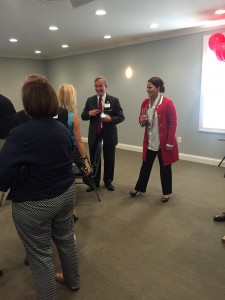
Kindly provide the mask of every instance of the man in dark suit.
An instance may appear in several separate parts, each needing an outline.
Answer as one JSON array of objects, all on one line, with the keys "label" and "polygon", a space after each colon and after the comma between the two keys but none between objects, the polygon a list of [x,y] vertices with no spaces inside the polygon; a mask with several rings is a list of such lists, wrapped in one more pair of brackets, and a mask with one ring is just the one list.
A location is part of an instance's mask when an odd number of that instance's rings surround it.
[{"label": "man in dark suit", "polygon": [[[5,141],[5,139],[9,132],[13,127],[13,118],[16,112],[16,111],[12,103],[9,99],[4,96],[0,94],[0,151]],[[0,191],[0,207],[6,194],[4,192]],[[1,273],[0,271],[0,275],[1,277]]]},{"label": "man in dark suit", "polygon": [[[89,128],[88,139],[90,159],[92,164],[94,163],[95,155],[99,147],[99,143],[103,142],[104,171],[103,180],[106,188],[110,191],[114,191],[114,187],[112,183],[114,176],[115,154],[115,149],[118,142],[117,128],[116,125],[122,122],[125,118],[118,98],[111,96],[106,93],[107,86],[106,81],[104,77],[100,76],[95,79],[94,82],[95,90],[97,95],[88,98],[85,106],[83,111],[81,115],[82,120],[86,121],[88,120],[90,121]],[[95,174],[94,179],[97,188],[99,187],[101,174],[101,158],[99,164],[96,171],[92,172]],[[87,190],[88,193],[93,190],[90,186]]]},{"label": "man in dark suit", "polygon": [[9,99],[4,96],[0,94],[0,149],[1,149],[4,143],[5,139],[9,132],[13,127],[13,117],[16,112],[16,111],[12,103]]}]

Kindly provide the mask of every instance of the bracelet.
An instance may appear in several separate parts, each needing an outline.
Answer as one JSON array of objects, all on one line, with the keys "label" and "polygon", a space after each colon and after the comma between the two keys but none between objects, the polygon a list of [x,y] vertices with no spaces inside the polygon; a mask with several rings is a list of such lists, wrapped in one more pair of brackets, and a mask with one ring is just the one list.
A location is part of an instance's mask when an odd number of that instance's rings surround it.
[{"label": "bracelet", "polygon": [[87,155],[84,157],[81,158],[84,160],[88,158]]}]

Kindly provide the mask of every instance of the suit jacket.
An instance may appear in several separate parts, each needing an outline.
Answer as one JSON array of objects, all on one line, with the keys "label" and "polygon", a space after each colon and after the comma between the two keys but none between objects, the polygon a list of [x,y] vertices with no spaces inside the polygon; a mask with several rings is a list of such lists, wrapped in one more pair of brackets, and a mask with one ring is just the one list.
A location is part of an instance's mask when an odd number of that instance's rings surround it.
[{"label": "suit jacket", "polygon": [[16,111],[12,103],[9,99],[4,96],[0,94],[0,139],[5,139],[5,138],[9,132],[13,127],[13,118]]},{"label": "suit jacket", "polygon": [[[102,122],[102,135],[104,144],[108,146],[114,146],[118,144],[117,126],[115,125],[123,122],[125,118],[123,114],[123,111],[120,105],[118,98],[106,94],[105,104],[108,104],[103,110],[104,113],[109,115],[112,119],[112,122],[108,123]],[[81,119],[85,121],[90,120],[88,136],[88,141],[89,145],[93,145],[95,143],[97,135],[98,121],[99,116],[89,116],[89,111],[98,108],[98,102],[97,95],[87,98],[86,104],[83,111],[81,115]]]},{"label": "suit jacket", "polygon": [[[162,103],[158,105],[156,109],[158,117],[158,125],[160,145],[162,155],[163,165],[165,166],[175,162],[179,159],[178,147],[176,138],[177,116],[175,107],[173,101],[163,96]],[[145,131],[143,145],[143,157],[144,162],[146,160],[146,156],[148,145],[148,131],[146,126]],[[141,107],[140,116],[141,114],[142,108],[148,108],[149,102],[149,98],[143,100]],[[166,144],[173,145],[173,149],[170,151],[166,151]]]}]

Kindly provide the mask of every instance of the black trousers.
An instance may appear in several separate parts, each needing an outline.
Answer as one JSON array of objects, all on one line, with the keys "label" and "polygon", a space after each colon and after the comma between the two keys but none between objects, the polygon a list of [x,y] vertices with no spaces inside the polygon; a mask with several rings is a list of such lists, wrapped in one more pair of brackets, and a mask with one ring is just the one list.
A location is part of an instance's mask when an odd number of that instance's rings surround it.
[{"label": "black trousers", "polygon": [[[115,156],[115,151],[116,147],[114,146],[109,146],[105,145],[103,140],[103,153],[104,165],[103,180],[105,185],[108,185],[112,183],[114,176]],[[99,151],[99,143],[101,143],[102,137],[101,139],[101,135],[99,135],[94,145],[89,145],[89,151],[91,163],[93,165],[97,157],[96,158],[96,152],[100,153],[97,153],[97,156],[100,155],[99,164],[94,168],[93,172],[94,176],[93,178],[95,182],[96,186],[99,186],[101,177],[101,151]]]},{"label": "black trousers", "polygon": [[172,171],[171,164],[166,166],[163,166],[162,156],[161,153],[161,149],[158,151],[153,151],[148,149],[147,152],[146,159],[147,160],[142,162],[142,164],[138,180],[136,184],[135,189],[144,193],[146,192],[147,185],[149,180],[153,164],[156,157],[157,155],[160,167],[160,176],[162,189],[162,193],[165,195],[171,194],[172,192]]}]

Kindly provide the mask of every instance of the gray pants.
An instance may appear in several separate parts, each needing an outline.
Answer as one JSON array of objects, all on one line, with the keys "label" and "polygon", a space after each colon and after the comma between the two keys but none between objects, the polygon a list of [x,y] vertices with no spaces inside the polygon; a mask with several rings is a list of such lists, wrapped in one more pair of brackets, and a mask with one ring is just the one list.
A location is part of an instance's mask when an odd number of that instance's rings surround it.
[{"label": "gray pants", "polygon": [[39,300],[57,300],[56,289],[55,274],[52,256],[51,241],[51,237],[54,242],[58,250],[65,281],[71,286],[79,285],[80,279],[78,271],[78,265],[76,248],[74,238],[74,225],[72,215],[75,202],[75,185],[73,184],[64,194],[52,199],[36,201],[28,201],[20,203],[12,202],[12,209],[13,219],[18,233],[22,241],[26,250],[30,266],[33,273],[37,294]]}]

